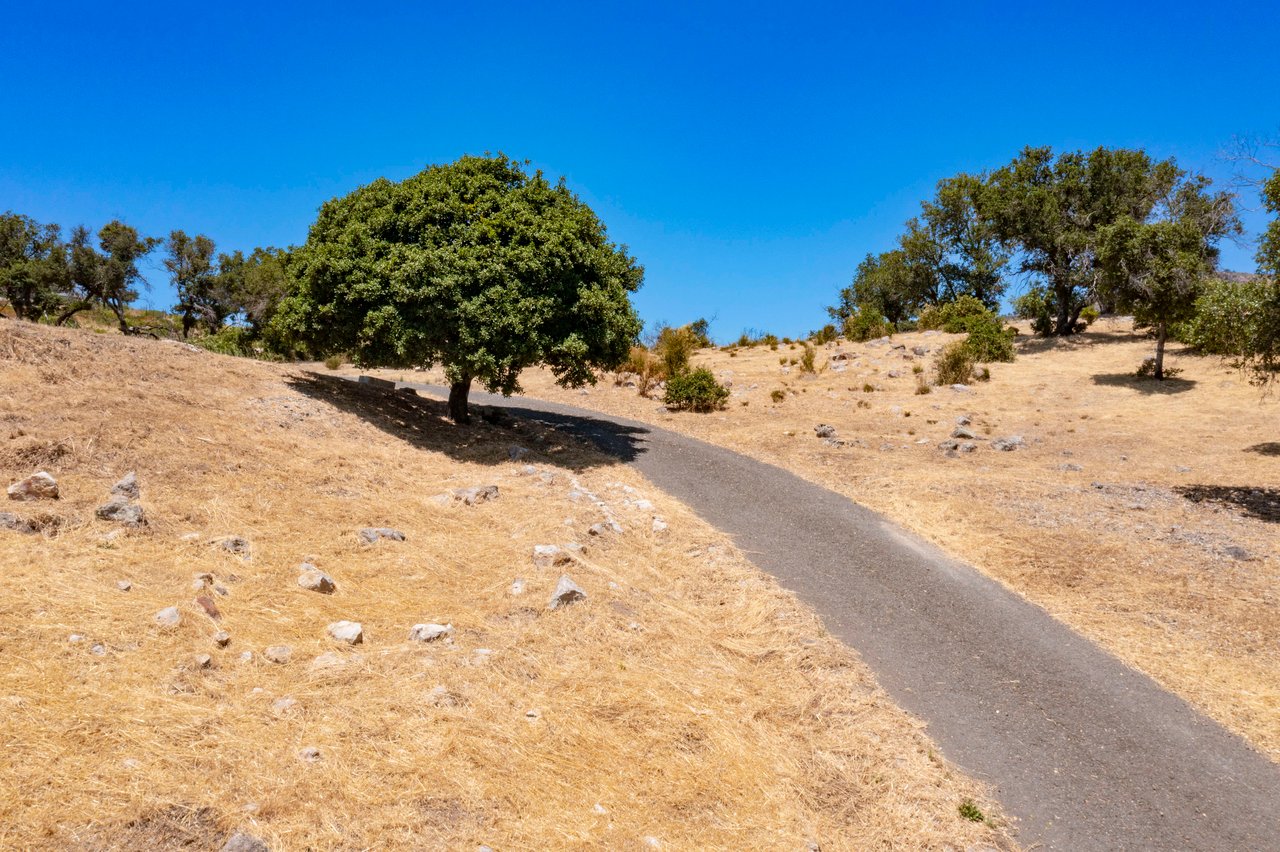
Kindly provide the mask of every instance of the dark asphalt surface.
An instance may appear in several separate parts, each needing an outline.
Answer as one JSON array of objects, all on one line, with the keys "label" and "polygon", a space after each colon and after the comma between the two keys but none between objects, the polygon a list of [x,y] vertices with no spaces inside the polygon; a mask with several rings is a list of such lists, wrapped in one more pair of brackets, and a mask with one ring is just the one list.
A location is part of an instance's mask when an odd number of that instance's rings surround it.
[{"label": "dark asphalt surface", "polygon": [[[831,632],[857,650],[895,701],[922,719],[947,758],[993,787],[1007,812],[1017,819],[1017,837],[1025,848],[1064,850],[1280,850],[1280,768],[1175,696],[1005,588],[848,499],[776,467],[660,428],[554,403],[473,393],[472,400],[566,427],[632,464],[653,482],[732,537],[754,562],[816,609]],[[433,395],[448,395],[444,388],[408,384]]]}]

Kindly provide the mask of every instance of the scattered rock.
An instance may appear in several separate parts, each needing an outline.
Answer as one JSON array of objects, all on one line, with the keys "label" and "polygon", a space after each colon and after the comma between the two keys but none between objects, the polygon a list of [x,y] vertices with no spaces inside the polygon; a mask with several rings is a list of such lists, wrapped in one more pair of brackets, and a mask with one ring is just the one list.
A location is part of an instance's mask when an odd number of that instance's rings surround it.
[{"label": "scattered rock", "polygon": [[957,383],[950,386],[953,391],[960,392],[969,392],[970,389],[966,384]]},{"label": "scattered rock", "polygon": [[263,654],[264,657],[271,662],[278,664],[285,664],[290,661],[292,653],[292,648],[287,645],[273,645],[265,648]]},{"label": "scattered rock", "polygon": [[951,438],[968,439],[977,439],[977,435],[967,428],[962,426],[957,426],[951,433]]},{"label": "scattered rock", "polygon": [[7,490],[9,499],[20,501],[29,501],[51,499],[59,499],[59,489],[56,479],[47,472],[41,471],[10,485]]},{"label": "scattered rock", "polygon": [[819,438],[833,438],[838,434],[834,427],[827,424],[820,424],[814,427],[815,434]]},{"label": "scattered rock", "polygon": [[141,506],[122,497],[117,497],[97,508],[95,514],[99,519],[117,523],[132,527],[138,527],[147,525],[144,511]]},{"label": "scattered rock", "polygon": [[661,533],[666,531],[670,528],[666,521],[659,517],[655,517],[652,522],[652,531],[655,533]]},{"label": "scattered rock", "polygon": [[221,614],[213,599],[206,595],[201,595],[196,597],[195,601],[206,613],[210,618],[216,621],[221,619]]},{"label": "scattered rock", "polygon": [[955,421],[956,426],[962,427],[971,425],[971,420],[969,416],[962,415],[957,417]]},{"label": "scattered rock", "polygon": [[230,644],[232,636],[226,631],[219,631],[213,635],[212,639],[218,647],[225,647]]},{"label": "scattered rock", "polygon": [[398,530],[391,528],[364,528],[359,531],[360,538],[365,542],[371,544],[375,543],[381,539],[385,539],[400,542],[405,541],[405,534]]},{"label": "scattered rock", "polygon": [[615,531],[612,525],[604,523],[597,523],[589,526],[588,533],[590,536],[601,537],[605,536],[609,533]]},{"label": "scattered rock", "polygon": [[534,565],[540,568],[544,568],[567,564],[572,561],[571,555],[558,545],[534,545],[532,554]]},{"label": "scattered rock", "polygon": [[508,449],[508,456],[511,461],[518,461],[528,455],[530,451],[529,449],[516,445],[511,445]]},{"label": "scattered rock", "polygon": [[175,627],[179,625],[181,621],[181,616],[176,606],[171,606],[158,611],[154,617],[157,624],[163,627]]},{"label": "scattered rock", "polygon": [[73,633],[68,636],[68,643],[79,643],[84,641],[84,637],[82,635]]},{"label": "scattered rock", "polygon": [[1025,442],[1023,437],[1014,435],[1006,438],[997,439],[991,443],[991,447],[996,450],[1006,452],[1015,450],[1025,446]]},{"label": "scattered rock", "polygon": [[301,749],[298,754],[299,759],[305,762],[318,762],[321,758],[321,752],[317,747],[312,746]]},{"label": "scattered rock", "polygon": [[120,580],[115,583],[117,589],[122,592],[127,592],[131,590],[132,586],[131,582],[127,580]]},{"label": "scattered rock", "polygon": [[1069,472],[1079,472],[1083,471],[1083,467],[1081,465],[1074,463],[1065,463],[1058,466],[1058,470]]},{"label": "scattered rock", "polygon": [[123,497],[129,500],[137,500],[140,495],[140,489],[135,472],[129,472],[112,487],[110,493],[115,496]]},{"label": "scattered rock", "polygon": [[0,512],[0,529],[27,534],[33,534],[38,531],[36,525],[29,521],[23,519],[14,514],[7,512]]},{"label": "scattered rock", "polygon": [[253,656],[252,652],[246,650],[240,654],[239,659],[243,662],[247,663],[253,661]]},{"label": "scattered rock", "polygon": [[90,647],[90,653],[96,656],[105,656],[107,652],[106,647],[100,643],[96,643]]},{"label": "scattered rock", "polygon": [[922,357],[927,355],[929,351],[928,347],[918,345],[911,348],[914,355]]},{"label": "scattered rock", "polygon": [[260,839],[252,835],[242,832],[236,832],[230,836],[221,848],[219,852],[270,852],[268,845]]},{"label": "scattered rock", "polygon": [[272,711],[278,715],[285,715],[298,705],[297,700],[291,697],[282,697],[275,700],[272,704]]},{"label": "scattered rock", "polygon": [[326,632],[332,639],[351,645],[355,645],[363,642],[362,624],[343,620],[327,625]]},{"label": "scattered rock", "polygon": [[509,588],[509,593],[513,596],[518,596],[523,594],[527,585],[524,580],[518,578],[513,582]]},{"label": "scattered rock", "polygon": [[489,485],[484,487],[464,489],[458,489],[453,492],[453,498],[467,505],[474,505],[498,499],[499,495],[499,489],[497,485]]},{"label": "scattered rock", "polygon": [[431,642],[451,636],[455,632],[452,624],[423,623],[412,626],[409,636],[410,641],[425,642]]},{"label": "scattered rock", "polygon": [[444,685],[437,685],[427,692],[426,701],[436,707],[456,707],[459,703],[458,699]]},{"label": "scattered rock", "polygon": [[554,610],[586,598],[586,593],[565,573],[559,579],[548,604],[548,609]]},{"label": "scattered rock", "polygon": [[199,654],[195,656],[193,661],[196,669],[210,669],[213,665],[213,658],[208,654]]},{"label": "scattered rock", "polygon": [[1234,544],[1223,547],[1222,553],[1238,561],[1253,561],[1254,557],[1244,548]]},{"label": "scattered rock", "polygon": [[223,551],[248,559],[252,550],[248,540],[239,536],[229,536],[218,540],[213,544]]},{"label": "scattered rock", "polygon": [[297,584],[304,589],[324,594],[330,594],[335,591],[336,585],[331,577],[316,569],[312,568],[302,572],[297,579]]}]

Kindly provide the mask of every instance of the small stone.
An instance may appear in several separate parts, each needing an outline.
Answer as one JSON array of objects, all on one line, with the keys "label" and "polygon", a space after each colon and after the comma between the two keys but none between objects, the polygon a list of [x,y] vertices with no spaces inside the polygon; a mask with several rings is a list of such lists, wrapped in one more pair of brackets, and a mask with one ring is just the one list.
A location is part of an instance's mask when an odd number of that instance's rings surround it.
[{"label": "small stone", "polygon": [[73,633],[68,636],[68,643],[79,643],[84,641],[84,637],[82,635]]},{"label": "small stone", "polygon": [[391,528],[365,528],[360,530],[359,535],[361,539],[367,543],[371,544],[375,543],[381,539],[385,539],[400,542],[405,541],[405,534],[398,530]]},{"label": "small stone", "polygon": [[942,441],[938,445],[938,449],[948,452],[953,452],[957,450],[959,446],[959,441],[952,439]]},{"label": "small stone", "polygon": [[5,512],[0,512],[0,529],[27,534],[33,534],[38,531],[35,525],[29,521],[23,519],[13,513]]},{"label": "small stone", "polygon": [[911,348],[914,355],[923,357],[923,356],[927,355],[929,351],[928,347],[918,345]]},{"label": "small stone", "polygon": [[594,812],[599,815],[606,815],[610,812],[602,804],[596,803],[593,807]]},{"label": "small stone", "polygon": [[548,604],[548,609],[555,610],[586,598],[586,592],[579,587],[568,575],[564,574],[559,579]]},{"label": "small stone", "polygon": [[968,392],[970,389],[966,384],[957,383],[950,386],[953,391],[960,392]]},{"label": "small stone", "polygon": [[437,685],[427,692],[426,698],[427,702],[437,707],[455,707],[459,703],[456,697],[443,685]]},{"label": "small stone", "polygon": [[652,523],[652,531],[655,533],[661,533],[667,531],[669,527],[666,521],[658,517],[654,517]]},{"label": "small stone", "polygon": [[100,643],[96,643],[90,647],[90,653],[96,656],[105,656],[107,652],[106,647]]},{"label": "small stone", "polygon": [[955,421],[955,425],[960,427],[967,426],[971,425],[971,421],[970,417],[964,415],[958,416]]},{"label": "small stone", "polygon": [[635,508],[641,511],[652,511],[654,508],[654,504],[649,500],[645,499],[635,500],[633,504]]},{"label": "small stone", "polygon": [[530,721],[535,721],[541,716],[541,712],[538,709],[532,708],[525,712],[525,718]]},{"label": "small stone", "polygon": [[318,570],[311,569],[303,572],[297,579],[297,584],[304,589],[324,594],[331,594],[337,587],[331,577]]},{"label": "small stone", "polygon": [[212,639],[218,647],[225,647],[231,643],[231,635],[226,631],[219,631],[213,635]]},{"label": "small stone", "polygon": [[410,641],[425,642],[432,642],[450,636],[455,632],[452,624],[425,623],[414,625],[411,630],[409,636]]},{"label": "small stone", "polygon": [[828,438],[835,437],[837,433],[835,428],[827,424],[820,424],[814,427],[815,434],[819,438]]},{"label": "small stone", "polygon": [[536,567],[545,568],[566,564],[572,561],[572,557],[564,549],[557,545],[534,545],[533,550],[533,562]]},{"label": "small stone", "polygon": [[[221,848],[219,852],[269,852],[269,848],[266,843],[254,836],[243,832],[236,832],[228,838]],[[256,812],[258,806],[254,805],[254,812]],[[245,811],[250,812],[247,805]]]},{"label": "small stone", "polygon": [[951,438],[966,439],[976,439],[978,436],[969,429],[958,425],[951,433]]},{"label": "small stone", "polygon": [[462,502],[466,505],[475,505],[498,499],[499,495],[499,489],[497,485],[490,485],[482,487],[465,489],[458,489],[453,492],[454,499]]},{"label": "small stone", "polygon": [[972,453],[977,449],[977,445],[971,442],[963,442],[957,448],[960,453]]},{"label": "small stone", "polygon": [[132,527],[146,526],[147,522],[144,511],[141,506],[122,497],[117,497],[97,508],[95,514],[99,519],[113,522]]},{"label": "small stone", "polygon": [[140,495],[140,489],[135,472],[129,472],[112,487],[110,493],[113,495],[122,497],[132,500],[137,500]]},{"label": "small stone", "polygon": [[226,537],[214,542],[215,546],[224,551],[245,558],[249,558],[251,550],[250,542],[243,537],[235,536]]},{"label": "small stone", "polygon": [[241,662],[247,663],[253,661],[253,655],[251,651],[244,651],[240,654],[239,658]]},{"label": "small stone", "polygon": [[194,664],[197,669],[210,669],[213,665],[212,657],[208,654],[198,654],[193,659]]},{"label": "small stone", "polygon": [[301,749],[298,754],[299,758],[305,762],[318,762],[321,758],[321,753],[318,747],[311,746]]},{"label": "small stone", "polygon": [[7,490],[9,499],[19,501],[29,501],[59,498],[59,490],[56,478],[44,471],[40,471],[9,486]]},{"label": "small stone", "polygon": [[526,464],[521,469],[517,474],[521,476],[531,476],[535,475],[539,472],[535,466]]},{"label": "small stone", "polygon": [[181,620],[181,616],[176,606],[171,606],[158,611],[155,616],[155,620],[161,627],[175,627],[179,625]]},{"label": "small stone", "polygon": [[508,449],[508,456],[511,461],[518,461],[526,456],[530,451],[529,449],[515,445],[511,445]]},{"label": "small stone", "polygon": [[1234,544],[1223,547],[1223,553],[1238,561],[1253,561],[1252,555],[1244,548]]},{"label": "small stone", "polygon": [[216,621],[221,619],[221,614],[216,604],[213,599],[206,595],[200,595],[195,598],[195,603],[201,607],[210,618]]},{"label": "small stone", "polygon": [[1058,470],[1069,472],[1079,472],[1083,471],[1083,467],[1081,465],[1074,463],[1065,463],[1058,466]]},{"label": "small stone", "polygon": [[118,590],[122,592],[127,592],[131,590],[132,586],[131,582],[127,580],[118,580],[115,585]]},{"label": "small stone", "polygon": [[338,641],[351,645],[361,644],[363,640],[362,624],[343,620],[327,625],[326,632],[330,637]]},{"label": "small stone", "polygon": [[291,647],[287,645],[274,645],[265,648],[263,654],[266,659],[274,663],[280,664],[284,664],[288,663],[291,657],[292,651]]},{"label": "small stone", "polygon": [[509,593],[513,596],[517,596],[521,595],[525,592],[526,584],[524,580],[518,578],[513,582],[509,588]]},{"label": "small stone", "polygon": [[1006,452],[1015,450],[1025,446],[1025,442],[1022,436],[1014,436],[998,439],[992,442],[991,447],[996,450]]},{"label": "small stone", "polygon": [[297,700],[291,697],[283,697],[275,700],[272,704],[272,711],[278,715],[285,715],[294,708],[298,704]]},{"label": "small stone", "polygon": [[590,526],[588,530],[589,535],[598,537],[602,537],[611,532],[611,528],[608,524],[602,523],[597,523]]}]

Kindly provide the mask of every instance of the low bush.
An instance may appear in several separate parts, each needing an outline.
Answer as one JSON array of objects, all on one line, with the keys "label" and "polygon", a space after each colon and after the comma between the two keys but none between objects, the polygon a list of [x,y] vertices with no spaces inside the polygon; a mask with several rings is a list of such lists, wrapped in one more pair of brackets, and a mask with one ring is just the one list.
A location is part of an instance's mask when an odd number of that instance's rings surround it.
[{"label": "low bush", "polygon": [[667,326],[660,329],[653,348],[653,353],[661,362],[667,376],[674,376],[687,370],[691,354],[698,346],[698,336],[688,327],[675,327]]},{"label": "low bush", "polygon": [[844,336],[851,341],[862,342],[890,335],[894,332],[893,326],[876,310],[870,307],[862,307],[856,313],[846,319],[844,326]]},{"label": "low bush", "polygon": [[1195,312],[1192,319],[1174,326],[1173,337],[1203,353],[1239,357],[1258,349],[1258,342],[1265,330],[1268,301],[1274,298],[1273,285],[1262,277],[1244,281],[1229,281],[1214,279],[1206,283],[1195,304]]},{"label": "low bush", "polygon": [[964,342],[954,342],[941,349],[934,363],[935,377],[935,384],[940,385],[965,384],[973,380],[974,360],[972,354]]},{"label": "low bush", "polygon": [[723,408],[729,396],[729,390],[717,382],[711,371],[705,368],[698,368],[691,371],[670,377],[667,382],[664,403],[671,410],[688,410],[696,412],[707,412]]},{"label": "low bush", "polygon": [[653,353],[642,346],[637,345],[632,347],[627,361],[619,373],[620,377],[627,374],[634,375],[639,395],[647,397],[657,383],[663,380],[667,375],[663,362]]},{"label": "low bush", "polygon": [[331,370],[337,370],[342,366],[344,359],[342,355],[338,354],[334,354],[325,358],[324,363],[325,367]]},{"label": "low bush", "polygon": [[918,328],[922,330],[941,330],[948,333],[963,333],[967,331],[966,320],[970,317],[986,315],[991,313],[982,301],[974,297],[966,295],[952,301],[929,306],[920,312],[917,322]]},{"label": "low bush", "polygon": [[815,373],[815,363],[816,349],[811,345],[807,343],[804,346],[804,351],[800,359],[801,372],[811,374]]},{"label": "low bush", "polygon": [[1015,355],[1013,341],[1016,331],[1011,327],[1006,326],[1000,318],[990,311],[982,314],[969,316],[964,319],[964,326],[969,335],[964,344],[972,356],[975,362],[1013,362]]},{"label": "low bush", "polygon": [[250,329],[238,326],[228,326],[215,333],[192,338],[191,342],[209,351],[221,354],[245,357],[255,357],[255,342]]},{"label": "low bush", "polygon": [[814,344],[821,345],[835,341],[839,337],[839,332],[834,324],[827,324],[820,329],[811,333],[810,338]]}]

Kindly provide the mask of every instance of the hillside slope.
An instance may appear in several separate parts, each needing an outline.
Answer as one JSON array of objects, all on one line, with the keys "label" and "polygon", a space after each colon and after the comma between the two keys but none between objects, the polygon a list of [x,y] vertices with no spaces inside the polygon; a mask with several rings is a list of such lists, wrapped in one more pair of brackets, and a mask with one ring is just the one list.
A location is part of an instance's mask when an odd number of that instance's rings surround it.
[{"label": "hillside slope", "polygon": [[[532,423],[449,426],[436,402],[357,386],[303,371],[217,356],[175,344],[0,322],[0,473],[8,484],[43,469],[56,477],[61,498],[4,505],[31,533],[0,529],[0,713],[6,734],[0,764],[0,848],[217,848],[236,830],[280,848],[618,848],[829,849],[1012,847],[1001,830],[960,817],[966,799],[993,813],[980,788],[939,761],[916,723],[887,701],[853,653],[826,635],[813,615],[747,563],[728,541],[630,470]],[[94,516],[117,481],[134,470],[147,525],[132,528]],[[552,611],[547,605],[562,573],[584,590],[587,598]],[[331,595],[300,587],[298,567],[306,561],[334,580]],[[359,621],[364,641],[351,646],[326,635],[328,624]],[[450,624],[453,633],[429,643],[409,639],[413,626]],[[457,500],[452,491],[497,485],[497,499]],[[363,542],[359,529],[396,528],[405,538]],[[535,561],[536,545],[560,545],[562,553]],[[178,610],[175,627],[156,621],[169,606]]]}]

